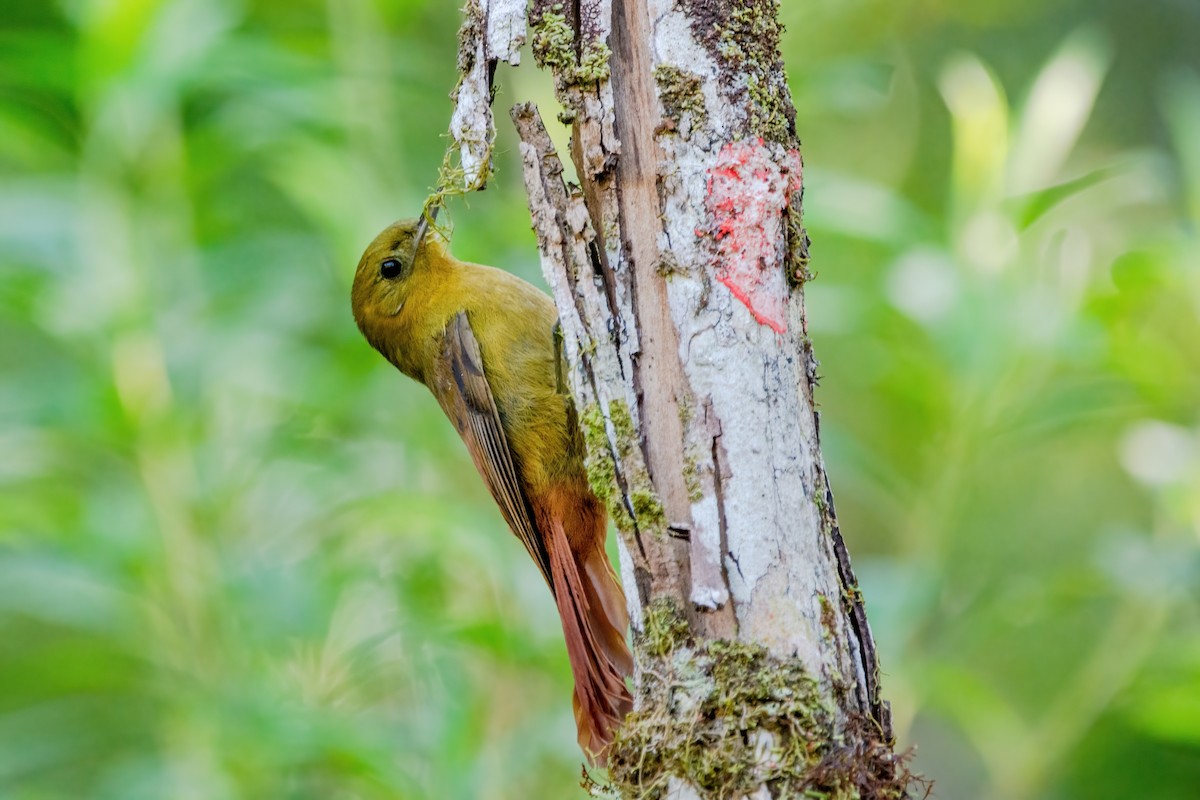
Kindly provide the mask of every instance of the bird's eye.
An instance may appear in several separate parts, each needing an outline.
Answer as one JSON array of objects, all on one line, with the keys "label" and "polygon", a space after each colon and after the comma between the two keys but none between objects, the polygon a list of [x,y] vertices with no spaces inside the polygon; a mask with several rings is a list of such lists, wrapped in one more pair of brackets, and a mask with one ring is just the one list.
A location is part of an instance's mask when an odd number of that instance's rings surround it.
[{"label": "bird's eye", "polygon": [[403,267],[400,261],[394,258],[388,258],[383,261],[380,266],[380,275],[385,279],[395,279],[401,274]]}]

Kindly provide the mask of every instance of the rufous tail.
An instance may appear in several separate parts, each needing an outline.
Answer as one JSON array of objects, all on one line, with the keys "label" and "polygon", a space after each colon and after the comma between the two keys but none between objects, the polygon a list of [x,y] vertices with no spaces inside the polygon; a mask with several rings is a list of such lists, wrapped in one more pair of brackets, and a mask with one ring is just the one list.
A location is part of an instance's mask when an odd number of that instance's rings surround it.
[{"label": "rufous tail", "polygon": [[621,586],[604,551],[602,537],[588,552],[576,555],[571,552],[561,521],[552,520],[548,547],[554,591],[575,682],[574,705],[579,744],[593,765],[604,766],[617,727],[632,707],[632,699],[624,678],[632,673],[633,660],[625,640],[628,615]]}]

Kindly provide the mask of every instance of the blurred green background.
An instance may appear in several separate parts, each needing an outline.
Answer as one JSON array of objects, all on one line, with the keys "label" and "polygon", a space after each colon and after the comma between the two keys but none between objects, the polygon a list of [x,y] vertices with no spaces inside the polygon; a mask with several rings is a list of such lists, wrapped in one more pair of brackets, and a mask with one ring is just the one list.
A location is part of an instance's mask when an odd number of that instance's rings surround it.
[{"label": "blurred green background", "polygon": [[[348,311],[348,283],[362,246],[389,220],[414,214],[437,173],[454,79],[456,4],[430,0],[4,0],[0,31],[0,799],[297,799],[580,797],[567,660],[541,578],[501,520],[437,405],[362,343]],[[899,735],[942,798],[1194,798],[1200,780],[1200,5],[1193,0],[860,0],[784,2],[787,60],[807,162],[807,212],[818,279],[809,289],[810,318],[821,366],[824,445],[844,527],[867,596]],[[529,65],[500,72],[498,177],[487,191],[454,208],[456,252],[541,282],[506,108],[518,97],[536,99],[553,118],[549,82]]]}]

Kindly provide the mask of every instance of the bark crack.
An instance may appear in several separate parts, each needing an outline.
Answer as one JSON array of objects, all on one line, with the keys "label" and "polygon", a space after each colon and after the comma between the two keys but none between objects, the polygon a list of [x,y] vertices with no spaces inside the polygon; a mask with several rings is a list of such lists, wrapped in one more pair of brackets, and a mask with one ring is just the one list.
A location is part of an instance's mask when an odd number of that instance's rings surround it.
[{"label": "bark crack", "polygon": [[[719,554],[727,554],[742,578],[740,564],[737,558],[730,549],[728,536],[725,497],[722,476],[724,465],[721,455],[720,433],[711,438],[711,455],[713,467],[713,492],[716,499],[719,530]],[[737,621],[737,603],[731,591],[728,602],[734,629],[734,638],[736,638],[738,626]],[[722,581],[728,586],[729,582],[727,569],[724,558],[719,558]]]},{"label": "bark crack", "polygon": [[847,609],[850,623],[857,644],[858,668],[863,679],[858,689],[866,695],[860,698],[864,708],[879,727],[884,742],[890,744],[894,742],[890,705],[881,698],[879,683],[879,665],[878,656],[866,613],[864,600],[851,564],[849,554],[837,523],[832,491],[822,468],[821,479],[824,489],[824,501],[826,521],[833,550],[836,559],[842,592],[843,603]]}]

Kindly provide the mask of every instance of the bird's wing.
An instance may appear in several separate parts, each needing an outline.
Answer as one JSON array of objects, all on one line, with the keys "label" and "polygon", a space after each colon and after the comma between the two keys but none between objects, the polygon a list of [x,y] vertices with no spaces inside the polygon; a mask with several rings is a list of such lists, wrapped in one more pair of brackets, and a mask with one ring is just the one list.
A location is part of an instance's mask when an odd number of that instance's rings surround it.
[{"label": "bird's wing", "polygon": [[486,376],[479,344],[465,312],[460,312],[451,319],[445,331],[433,392],[444,411],[454,424],[465,443],[477,468],[511,529],[523,543],[553,591],[554,587],[550,574],[550,560],[522,486],[491,388]]}]

